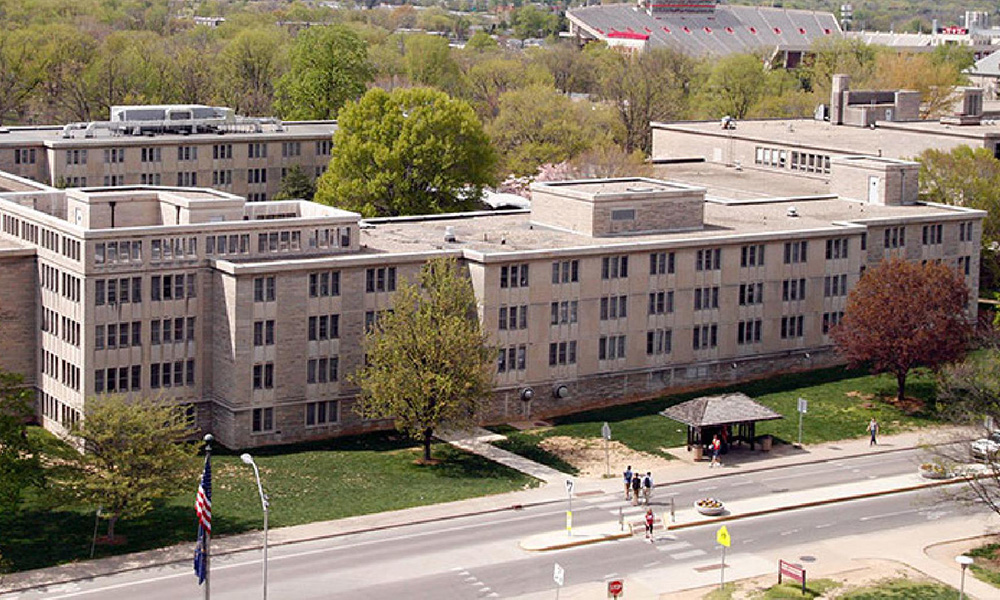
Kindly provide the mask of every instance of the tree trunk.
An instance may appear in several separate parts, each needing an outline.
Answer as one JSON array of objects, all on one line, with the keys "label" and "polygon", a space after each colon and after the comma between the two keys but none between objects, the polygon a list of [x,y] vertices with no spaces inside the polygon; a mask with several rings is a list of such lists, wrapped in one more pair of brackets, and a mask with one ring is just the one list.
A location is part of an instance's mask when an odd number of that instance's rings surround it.
[{"label": "tree trunk", "polygon": [[898,391],[897,392],[897,401],[901,403],[905,400],[905,392],[906,384],[907,372],[903,371],[896,374],[897,380]]},{"label": "tree trunk", "polygon": [[431,428],[426,428],[423,433],[423,459],[426,463],[431,461],[431,446],[433,431]]},{"label": "tree trunk", "polygon": [[112,542],[114,539],[114,531],[116,523],[118,519],[118,515],[112,515],[109,519],[108,524],[107,537],[109,542]]}]

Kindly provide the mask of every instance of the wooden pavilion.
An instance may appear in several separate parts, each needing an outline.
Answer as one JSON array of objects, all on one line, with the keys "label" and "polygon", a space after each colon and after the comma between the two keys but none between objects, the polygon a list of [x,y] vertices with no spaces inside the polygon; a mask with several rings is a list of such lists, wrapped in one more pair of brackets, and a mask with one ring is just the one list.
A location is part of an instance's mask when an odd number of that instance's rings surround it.
[{"label": "wooden pavilion", "polygon": [[670,407],[659,413],[663,416],[687,425],[687,447],[690,452],[692,446],[703,446],[711,440],[713,436],[727,426],[731,434],[728,441],[731,444],[737,442],[748,442],[752,451],[754,449],[755,425],[758,421],[782,419],[782,415],[756,402],[743,393],[701,397]]}]

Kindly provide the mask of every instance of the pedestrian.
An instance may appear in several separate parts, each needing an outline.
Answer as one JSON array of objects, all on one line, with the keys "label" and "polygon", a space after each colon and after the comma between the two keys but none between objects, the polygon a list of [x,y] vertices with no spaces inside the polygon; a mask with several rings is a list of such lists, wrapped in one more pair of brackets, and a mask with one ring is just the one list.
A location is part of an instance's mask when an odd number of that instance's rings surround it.
[{"label": "pedestrian", "polygon": [[879,431],[879,424],[873,416],[868,425],[867,430],[870,434],[870,446],[877,445],[877,435]]},{"label": "pedestrian", "polygon": [[636,506],[638,505],[640,498],[641,481],[641,477],[636,473],[632,478],[631,482],[632,500],[632,504]]},{"label": "pedestrian", "polygon": [[625,500],[629,501],[631,497],[631,482],[633,477],[633,473],[630,464],[624,472]]},{"label": "pedestrian", "polygon": [[653,529],[655,518],[653,512],[651,508],[647,508],[645,516],[645,527],[646,539],[649,539],[652,543],[653,539]]},{"label": "pedestrian", "polygon": [[721,448],[721,442],[719,436],[715,435],[711,443],[712,460],[709,467],[722,466],[722,464],[719,460],[719,455]]},{"label": "pedestrian", "polygon": [[643,480],[643,491],[645,503],[648,507],[649,506],[651,494],[653,486],[653,482],[651,472],[647,472]]}]

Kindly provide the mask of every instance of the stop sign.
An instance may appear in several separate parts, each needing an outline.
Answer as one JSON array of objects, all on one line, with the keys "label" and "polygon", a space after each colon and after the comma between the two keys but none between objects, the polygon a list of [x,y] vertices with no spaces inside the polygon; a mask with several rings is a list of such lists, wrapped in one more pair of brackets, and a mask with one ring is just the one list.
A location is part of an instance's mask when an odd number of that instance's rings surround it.
[{"label": "stop sign", "polygon": [[615,598],[619,597],[623,592],[623,580],[613,580],[608,582],[608,593],[610,597]]}]

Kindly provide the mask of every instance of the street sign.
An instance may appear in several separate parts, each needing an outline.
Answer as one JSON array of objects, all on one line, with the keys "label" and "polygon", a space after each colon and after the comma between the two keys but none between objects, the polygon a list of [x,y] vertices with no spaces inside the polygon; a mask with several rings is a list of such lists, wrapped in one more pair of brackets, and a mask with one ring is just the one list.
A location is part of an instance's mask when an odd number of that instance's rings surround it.
[{"label": "street sign", "polygon": [[602,427],[602,435],[605,440],[611,440],[611,429],[608,423],[606,421]]},{"label": "street sign", "polygon": [[722,526],[717,532],[717,542],[721,545],[727,547],[731,547],[731,539],[730,535],[726,526]]},{"label": "street sign", "polygon": [[564,585],[564,569],[558,563],[554,563],[553,581],[560,587]]},{"label": "street sign", "polygon": [[799,565],[787,562],[783,560],[779,560],[778,583],[782,583],[783,578],[788,578],[800,583],[802,586],[803,594],[805,593],[806,585],[806,570]]},{"label": "street sign", "polygon": [[612,580],[608,582],[608,597],[611,598],[616,599],[622,596],[624,587],[623,580],[618,579],[616,580]]},{"label": "street sign", "polygon": [[567,493],[572,495],[574,487],[574,483],[573,480],[566,480],[566,485]]},{"label": "street sign", "polygon": [[806,399],[802,398],[798,398],[798,412],[803,414],[807,413],[808,403]]},{"label": "street sign", "polygon": [[572,511],[567,511],[566,514],[566,528],[568,532],[571,532],[572,528]]}]

